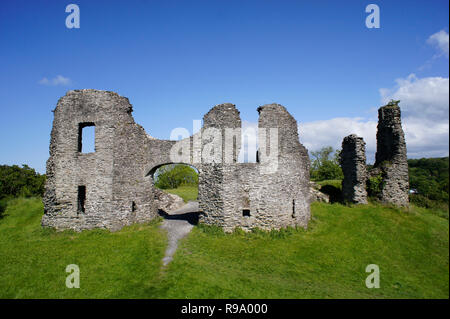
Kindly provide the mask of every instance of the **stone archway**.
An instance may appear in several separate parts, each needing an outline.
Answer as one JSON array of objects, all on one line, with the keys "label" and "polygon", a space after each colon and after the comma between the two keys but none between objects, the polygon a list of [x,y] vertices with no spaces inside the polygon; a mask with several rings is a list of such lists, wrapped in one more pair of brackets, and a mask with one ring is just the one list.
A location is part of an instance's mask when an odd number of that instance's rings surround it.
[{"label": "stone archway", "polygon": [[[198,195],[199,191],[198,178],[200,172],[195,166],[184,163],[176,163],[170,162],[156,165],[150,169],[146,175],[154,190],[155,199],[158,206],[158,211],[161,216],[167,219],[172,212],[181,208],[191,202],[195,202],[195,207],[192,205],[189,206],[189,213],[195,213],[195,217],[192,214],[178,217],[185,218],[190,222],[195,224],[198,223]],[[177,169],[179,171],[174,173],[176,176],[172,180],[169,172]],[[164,181],[158,180],[158,175],[162,174],[166,174]]]}]

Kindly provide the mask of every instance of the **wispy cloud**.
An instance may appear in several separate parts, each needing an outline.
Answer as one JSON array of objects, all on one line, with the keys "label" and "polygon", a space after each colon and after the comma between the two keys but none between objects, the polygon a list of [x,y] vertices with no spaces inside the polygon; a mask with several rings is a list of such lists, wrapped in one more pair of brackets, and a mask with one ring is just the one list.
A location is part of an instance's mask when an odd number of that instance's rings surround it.
[{"label": "wispy cloud", "polygon": [[52,79],[48,79],[47,77],[42,78],[38,83],[42,85],[53,86],[67,86],[71,84],[72,83],[71,79],[68,78],[61,75],[58,75]]},{"label": "wispy cloud", "polygon": [[444,30],[440,30],[442,31],[437,32],[432,35],[427,39],[427,43],[431,45],[437,49],[438,51],[438,55],[436,56],[444,56],[448,58],[449,58],[449,34]]}]

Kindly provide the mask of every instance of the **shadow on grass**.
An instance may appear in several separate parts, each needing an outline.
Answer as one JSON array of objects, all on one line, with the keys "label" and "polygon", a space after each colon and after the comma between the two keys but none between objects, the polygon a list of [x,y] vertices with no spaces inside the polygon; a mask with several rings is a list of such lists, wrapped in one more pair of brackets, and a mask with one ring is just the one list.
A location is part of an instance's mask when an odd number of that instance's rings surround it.
[{"label": "shadow on grass", "polygon": [[7,207],[8,201],[7,199],[4,199],[0,200],[0,219],[4,218],[6,215],[3,213],[5,212]]},{"label": "shadow on grass", "polygon": [[166,212],[165,211],[160,209],[158,212],[159,215],[165,219],[170,220],[184,220],[188,222],[192,225],[197,225],[199,220],[199,213],[197,212],[190,212],[178,214],[175,214],[171,215]]},{"label": "shadow on grass", "polygon": [[330,203],[341,203],[343,202],[342,191],[338,188],[334,186],[330,185],[325,185],[320,188],[320,192],[321,192],[329,196]]}]

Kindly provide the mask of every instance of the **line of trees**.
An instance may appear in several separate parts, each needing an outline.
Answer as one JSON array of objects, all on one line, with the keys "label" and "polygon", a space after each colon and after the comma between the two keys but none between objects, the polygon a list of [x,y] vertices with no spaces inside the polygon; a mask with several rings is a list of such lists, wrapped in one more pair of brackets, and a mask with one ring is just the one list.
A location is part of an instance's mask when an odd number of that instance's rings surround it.
[{"label": "line of trees", "polygon": [[6,165],[0,165],[0,215],[6,208],[7,202],[10,198],[19,197],[43,196],[46,176],[38,173],[32,168],[26,165],[22,165],[22,167],[15,165],[10,166]]},{"label": "line of trees", "polygon": [[415,190],[417,193],[410,196],[410,201],[419,206],[423,206],[429,208],[440,208],[448,211],[449,195],[449,157],[444,157],[442,158],[434,158],[408,159],[410,188]]}]

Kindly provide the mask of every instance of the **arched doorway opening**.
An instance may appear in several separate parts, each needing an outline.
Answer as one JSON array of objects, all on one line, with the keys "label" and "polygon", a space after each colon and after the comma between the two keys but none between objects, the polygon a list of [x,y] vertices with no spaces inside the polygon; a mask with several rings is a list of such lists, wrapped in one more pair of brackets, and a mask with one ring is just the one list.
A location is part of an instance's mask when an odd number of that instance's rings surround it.
[{"label": "arched doorway opening", "polygon": [[179,163],[167,163],[156,166],[150,170],[149,174],[153,183],[155,190],[155,199],[158,203],[160,216],[166,219],[174,219],[185,220],[192,224],[198,224],[198,204],[197,200],[198,196],[198,170],[191,165]]}]

